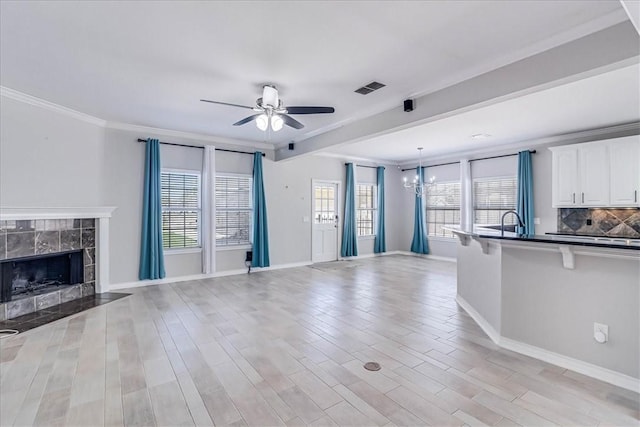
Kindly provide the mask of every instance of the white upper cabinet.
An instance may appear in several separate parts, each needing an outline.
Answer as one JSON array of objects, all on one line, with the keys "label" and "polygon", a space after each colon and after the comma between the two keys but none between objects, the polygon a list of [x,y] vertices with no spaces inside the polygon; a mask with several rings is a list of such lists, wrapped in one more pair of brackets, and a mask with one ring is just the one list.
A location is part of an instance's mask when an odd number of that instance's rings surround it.
[{"label": "white upper cabinet", "polygon": [[552,192],[553,207],[568,207],[576,205],[576,196],[579,190],[578,185],[578,152],[576,148],[570,147],[564,147],[553,150],[552,159],[552,175],[553,179]]},{"label": "white upper cabinet", "polygon": [[640,207],[640,136],[631,136],[610,141],[609,148],[610,163],[611,167],[610,182],[610,206],[633,207]]},{"label": "white upper cabinet", "polygon": [[582,206],[599,207],[607,206],[609,202],[609,189],[610,171],[607,144],[589,144],[579,147],[578,154],[580,162],[579,167],[579,181],[580,187],[579,200],[575,200]]},{"label": "white upper cabinet", "polygon": [[551,147],[552,155],[552,207],[640,207],[640,135],[622,138],[579,144],[555,147]]}]

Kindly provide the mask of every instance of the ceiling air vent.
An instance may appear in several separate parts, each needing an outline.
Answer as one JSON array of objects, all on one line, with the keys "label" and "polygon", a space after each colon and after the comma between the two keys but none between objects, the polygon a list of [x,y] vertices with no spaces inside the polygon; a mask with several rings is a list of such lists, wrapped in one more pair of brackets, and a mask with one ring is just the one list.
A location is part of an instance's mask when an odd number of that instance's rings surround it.
[{"label": "ceiling air vent", "polygon": [[364,95],[368,94],[385,86],[384,84],[374,81],[354,91],[357,93]]}]

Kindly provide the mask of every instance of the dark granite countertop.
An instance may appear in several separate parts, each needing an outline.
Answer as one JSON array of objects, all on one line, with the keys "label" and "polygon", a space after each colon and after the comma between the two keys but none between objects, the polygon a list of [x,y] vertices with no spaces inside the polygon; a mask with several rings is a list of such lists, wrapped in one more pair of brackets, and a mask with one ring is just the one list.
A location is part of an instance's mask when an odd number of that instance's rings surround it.
[{"label": "dark granite countertop", "polygon": [[603,237],[597,237],[559,234],[551,233],[543,235],[536,235],[529,237],[519,236],[514,233],[505,232],[505,236],[501,236],[499,231],[493,232],[488,230],[478,229],[471,231],[453,227],[446,227],[451,231],[457,234],[465,235],[471,237],[526,242],[532,242],[558,244],[565,244],[579,246],[619,249],[640,250],[640,239]]}]

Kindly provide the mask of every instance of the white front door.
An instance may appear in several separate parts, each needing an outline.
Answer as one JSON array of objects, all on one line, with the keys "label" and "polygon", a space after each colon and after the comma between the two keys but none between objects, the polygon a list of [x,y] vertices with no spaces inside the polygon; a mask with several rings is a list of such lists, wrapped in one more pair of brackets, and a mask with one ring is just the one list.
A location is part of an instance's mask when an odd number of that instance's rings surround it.
[{"label": "white front door", "polygon": [[338,259],[338,227],[339,223],[338,208],[339,183],[331,181],[318,181],[314,180],[312,184],[312,218],[313,223],[312,234],[312,262],[319,262],[334,261]]}]

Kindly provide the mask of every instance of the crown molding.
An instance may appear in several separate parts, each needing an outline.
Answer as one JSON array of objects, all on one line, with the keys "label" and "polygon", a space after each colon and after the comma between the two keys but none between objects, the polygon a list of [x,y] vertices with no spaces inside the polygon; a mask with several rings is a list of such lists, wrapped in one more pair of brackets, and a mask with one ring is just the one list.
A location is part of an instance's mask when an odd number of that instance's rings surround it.
[{"label": "crown molding", "polygon": [[209,142],[213,144],[222,144],[236,147],[240,146],[250,148],[259,149],[274,150],[274,145],[269,143],[255,142],[234,139],[195,133],[166,129],[131,124],[119,122],[114,122],[109,121],[104,125],[108,129],[120,130],[141,133],[140,138],[150,135],[159,135],[192,140],[203,142]]},{"label": "crown molding", "polygon": [[4,86],[0,86],[0,96],[5,97],[20,102],[38,107],[76,119],[88,123],[105,128],[137,132],[144,133],[141,137],[148,134],[168,136],[231,146],[237,147],[238,146],[269,150],[274,150],[274,144],[258,142],[252,142],[208,135],[172,130],[130,124],[118,122],[112,122],[105,120],[44,100]]},{"label": "crown molding", "polygon": [[27,104],[39,107],[51,111],[68,116],[81,121],[103,127],[105,126],[106,122],[105,120],[50,102],[3,86],[0,86],[0,96],[4,97]]}]

